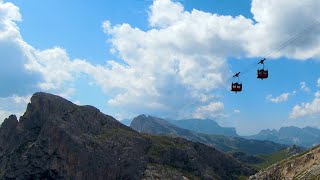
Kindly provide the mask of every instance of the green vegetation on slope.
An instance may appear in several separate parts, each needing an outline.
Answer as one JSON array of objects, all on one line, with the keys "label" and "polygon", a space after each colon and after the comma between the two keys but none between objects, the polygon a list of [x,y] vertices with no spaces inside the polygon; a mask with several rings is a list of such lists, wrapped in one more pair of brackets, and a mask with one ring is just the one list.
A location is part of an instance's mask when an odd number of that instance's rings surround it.
[{"label": "green vegetation on slope", "polygon": [[288,158],[288,150],[286,149],[282,149],[282,150],[275,152],[271,154],[268,154],[258,155],[258,157],[262,158],[264,161],[261,163],[255,165],[255,167],[259,170],[266,168],[270,166],[287,158]]}]

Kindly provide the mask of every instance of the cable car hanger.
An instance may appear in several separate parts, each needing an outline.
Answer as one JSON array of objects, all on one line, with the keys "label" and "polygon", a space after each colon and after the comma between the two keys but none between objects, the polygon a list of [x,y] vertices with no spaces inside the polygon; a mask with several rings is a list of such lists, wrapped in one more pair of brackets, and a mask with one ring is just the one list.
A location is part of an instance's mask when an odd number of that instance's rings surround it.
[{"label": "cable car hanger", "polygon": [[265,58],[261,60],[260,61],[258,64],[262,64],[263,68],[262,69],[258,69],[257,72],[257,78],[262,80],[268,78],[268,70],[265,70],[264,65],[265,65],[264,61],[267,59]]},{"label": "cable car hanger", "polygon": [[234,83],[232,83],[231,87],[231,91],[235,92],[235,93],[243,91],[242,90],[242,83],[240,83],[240,78],[239,80],[240,76],[239,78],[241,72],[236,73],[233,77],[233,78],[237,77],[238,79],[238,81]]}]

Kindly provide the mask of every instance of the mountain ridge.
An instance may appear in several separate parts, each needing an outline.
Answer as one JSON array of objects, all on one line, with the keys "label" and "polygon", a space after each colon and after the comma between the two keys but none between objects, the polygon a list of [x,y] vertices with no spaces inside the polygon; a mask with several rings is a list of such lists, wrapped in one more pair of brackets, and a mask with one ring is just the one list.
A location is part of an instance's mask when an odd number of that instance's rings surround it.
[{"label": "mountain ridge", "polygon": [[237,133],[235,128],[227,127],[221,127],[216,121],[209,119],[184,119],[180,120],[167,120],[168,122],[181,128],[190,130],[194,132],[208,134],[222,135],[229,136],[235,136],[235,137],[239,136]]},{"label": "mountain ridge", "polygon": [[288,126],[290,127],[283,127],[278,130],[271,130],[269,129],[260,131],[258,134],[249,136],[245,136],[245,138],[250,139],[264,140],[268,140],[273,141],[279,143],[291,145],[294,144],[301,146],[307,147],[311,147],[320,144],[320,129],[310,127],[300,128],[292,126]]},{"label": "mountain ridge", "polygon": [[204,134],[193,132],[189,130],[178,127],[163,119],[151,116],[141,115],[135,117],[132,122],[130,126],[137,131],[150,134],[161,135],[167,135],[175,137],[182,137],[188,139],[192,141],[199,142],[209,145],[218,149],[225,152],[234,152],[241,151],[250,154],[254,155],[259,154],[268,154],[287,147],[286,145],[279,144],[268,141],[253,140],[249,140],[239,137],[228,137],[221,135],[212,135]]},{"label": "mountain ridge", "polygon": [[235,179],[239,176],[254,174],[254,170],[231,157],[211,147],[179,138],[166,137],[141,134],[122,124],[112,117],[104,114],[92,106],[78,106],[60,97],[45,93],[36,93],[32,97],[26,111],[19,122],[15,116],[8,117],[0,128],[0,145],[7,145],[0,148],[0,179],[89,179],[93,177],[100,179],[141,179],[145,178],[174,177],[178,179],[195,178],[218,179]]}]

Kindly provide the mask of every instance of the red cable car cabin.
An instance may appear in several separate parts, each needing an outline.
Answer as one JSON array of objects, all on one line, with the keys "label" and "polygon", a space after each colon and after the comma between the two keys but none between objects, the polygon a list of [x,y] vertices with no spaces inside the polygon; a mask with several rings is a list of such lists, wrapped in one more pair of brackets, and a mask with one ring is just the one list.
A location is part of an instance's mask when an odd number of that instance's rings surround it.
[{"label": "red cable car cabin", "polygon": [[268,78],[268,70],[261,69],[257,71],[257,78],[261,79],[265,79]]},{"label": "red cable car cabin", "polygon": [[242,90],[242,84],[240,83],[232,83],[231,87],[231,91],[236,92],[241,92]]}]

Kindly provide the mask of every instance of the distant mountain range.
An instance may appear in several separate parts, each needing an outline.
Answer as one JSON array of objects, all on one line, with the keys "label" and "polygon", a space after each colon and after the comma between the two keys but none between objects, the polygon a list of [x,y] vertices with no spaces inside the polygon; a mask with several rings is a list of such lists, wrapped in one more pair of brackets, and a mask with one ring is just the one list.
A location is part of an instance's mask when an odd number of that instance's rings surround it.
[{"label": "distant mountain range", "polygon": [[[283,127],[278,130],[263,130],[259,133],[255,135],[247,136],[239,136],[234,128],[226,127],[221,127],[216,121],[208,119],[188,119],[184,120],[164,120],[177,127],[198,133],[214,135],[221,135],[231,137],[241,137],[246,139],[259,140],[265,140],[270,141],[281,144],[292,145],[297,145],[303,147],[312,147],[320,144],[320,129],[309,127],[301,128],[290,126],[292,127]],[[126,125],[130,126],[132,119],[125,119],[120,122]]]},{"label": "distant mountain range", "polygon": [[165,120],[155,117],[143,115],[137,116],[139,117],[134,118],[130,126],[135,130],[139,132],[157,135],[163,135],[177,137],[182,137],[196,142],[200,142],[209,145],[218,149],[225,152],[239,152],[239,151],[254,155],[259,154],[263,154],[272,153],[284,148],[288,147],[288,146],[280,144],[275,143],[270,141],[250,140],[238,137],[229,137],[221,135],[213,135],[194,132],[186,129],[181,128],[176,126]]},{"label": "distant mountain range", "polygon": [[[234,128],[225,127],[221,127],[216,121],[208,119],[193,119],[173,120],[169,120],[167,119],[165,120],[176,126],[181,128],[189,130],[195,132],[207,134],[220,135],[231,136],[235,137],[240,136],[236,133],[236,129]],[[124,119],[120,121],[123,124],[129,127],[133,119]]]},{"label": "distant mountain range", "polygon": [[190,130],[194,132],[202,133],[207,134],[223,135],[228,136],[240,136],[236,133],[236,129],[235,128],[221,127],[216,121],[208,119],[188,119],[186,120],[168,120],[170,123],[178,127]]},{"label": "distant mountain range", "polygon": [[250,139],[263,140],[267,140],[272,141],[278,143],[291,145],[289,144],[295,144],[301,146],[307,147],[311,147],[320,144],[320,129],[309,127],[302,128],[294,127],[284,127],[279,130],[280,131],[274,130],[262,130],[259,134],[250,136],[246,136],[245,138]]},{"label": "distant mountain range", "polygon": [[25,113],[19,120],[13,115],[4,120],[0,128],[0,179],[182,179],[236,179],[241,176],[251,175],[256,172],[253,168],[214,148],[200,143],[178,138],[141,134],[122,124],[112,117],[104,114],[92,106],[78,106],[60,97],[44,93],[36,93],[32,97]]}]

